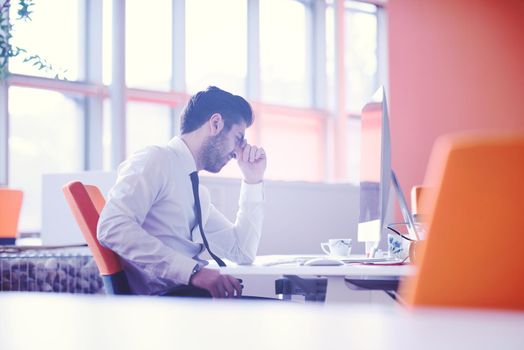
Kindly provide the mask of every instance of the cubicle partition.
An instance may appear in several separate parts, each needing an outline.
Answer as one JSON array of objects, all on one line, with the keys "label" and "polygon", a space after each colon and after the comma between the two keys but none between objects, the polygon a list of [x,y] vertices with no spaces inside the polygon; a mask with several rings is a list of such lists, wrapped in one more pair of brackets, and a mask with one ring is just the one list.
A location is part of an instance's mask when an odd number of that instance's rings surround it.
[{"label": "cubicle partition", "polygon": [[[359,196],[358,187],[350,184],[335,184],[275,181],[265,181],[266,206],[263,232],[258,254],[321,254],[320,243],[330,238],[348,237],[354,239],[353,253],[362,253],[365,246],[356,242],[356,235],[359,207]],[[43,175],[42,236],[43,243],[48,245],[65,244],[76,244],[84,241],[63,196],[62,186],[72,180],[79,180],[87,184],[96,184],[106,195],[116,179],[116,172],[92,172],[49,174]],[[202,176],[202,184],[208,187],[213,202],[230,220],[234,220],[238,204],[238,198],[240,187],[240,180],[236,179]]]}]

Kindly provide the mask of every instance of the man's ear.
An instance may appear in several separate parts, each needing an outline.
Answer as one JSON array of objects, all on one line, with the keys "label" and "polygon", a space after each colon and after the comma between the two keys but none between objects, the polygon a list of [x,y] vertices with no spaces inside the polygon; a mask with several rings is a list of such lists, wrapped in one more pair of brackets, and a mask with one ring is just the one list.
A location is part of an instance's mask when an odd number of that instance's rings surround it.
[{"label": "man's ear", "polygon": [[222,130],[224,127],[224,121],[220,113],[215,113],[210,117],[209,121],[210,133],[211,136],[215,136],[219,134]]}]

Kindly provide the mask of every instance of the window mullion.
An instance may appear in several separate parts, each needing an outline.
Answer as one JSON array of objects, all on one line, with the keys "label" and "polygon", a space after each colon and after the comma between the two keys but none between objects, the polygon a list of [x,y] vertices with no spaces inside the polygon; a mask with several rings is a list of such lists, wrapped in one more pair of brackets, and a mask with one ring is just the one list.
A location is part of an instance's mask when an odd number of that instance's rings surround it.
[{"label": "window mullion", "polygon": [[[82,66],[85,71],[85,78],[87,82],[102,88],[103,82],[102,63],[103,65],[102,49],[103,35],[102,31],[103,5],[101,0],[95,1],[86,1],[84,14],[85,22],[85,43],[84,47],[85,51],[83,56],[85,59]],[[87,170],[101,170],[103,167],[103,144],[102,140],[103,130],[103,97],[101,94],[86,96],[85,102],[84,115],[84,133],[85,137],[84,148],[84,168]]]},{"label": "window mullion", "polygon": [[125,70],[125,0],[113,0],[113,22],[112,41],[113,45],[112,60],[112,83],[110,87],[111,117],[111,168],[116,169],[121,162],[125,160],[126,154],[126,93]]},{"label": "window mullion", "polygon": [[[311,86],[310,90],[312,95],[312,107],[321,110],[327,110],[327,90],[326,49],[326,23],[325,16],[326,6],[324,1],[316,1],[307,6],[311,14],[309,17],[311,22],[307,27],[311,30],[310,36],[312,44],[308,51],[312,61],[310,66],[312,74],[310,78]],[[323,169],[322,179],[327,181],[330,167],[328,139],[329,140],[327,124],[328,125],[327,119],[325,117],[322,124],[322,139]]]},{"label": "window mullion", "polygon": [[[186,24],[185,19],[185,0],[172,0],[172,67],[171,90],[178,93],[184,93],[186,90],[186,65],[185,54],[186,50],[185,45],[185,28]],[[171,136],[179,135],[180,131],[180,121],[179,119],[182,106],[180,105],[171,109],[171,114],[170,118],[171,122]]]},{"label": "window mullion", "polygon": [[327,84],[326,61],[326,29],[325,12],[326,6],[324,1],[314,1],[312,8],[312,34],[311,38],[313,43],[309,51],[313,61],[312,66],[311,64],[313,74],[311,78],[313,102],[313,108],[322,109],[327,109]]},{"label": "window mullion", "polygon": [[8,149],[9,127],[8,100],[8,85],[6,80],[0,80],[0,185],[8,185],[8,168],[9,164]]},{"label": "window mullion", "polygon": [[[260,88],[261,84],[260,77],[260,5],[259,0],[247,0],[247,63],[246,96],[251,102],[255,102],[254,107],[256,116],[259,114],[258,107],[260,100]],[[259,121],[253,125],[255,139],[249,142],[259,143],[261,139],[261,131],[262,121]]]},{"label": "window mullion", "polygon": [[335,46],[335,73],[334,77],[335,83],[335,107],[334,120],[331,126],[330,131],[334,137],[334,180],[344,180],[346,175],[346,171],[347,123],[347,118],[345,110],[346,96],[345,47],[345,11],[344,0],[335,0],[334,4]]},{"label": "window mullion", "polygon": [[260,101],[260,21],[259,0],[248,0],[247,5],[247,51],[247,76],[246,97],[252,101]]},{"label": "window mullion", "polygon": [[387,21],[387,14],[384,8],[379,6],[377,9],[377,57],[378,67],[377,78],[380,85],[384,86],[387,93],[389,93],[388,65],[388,50]]},{"label": "window mullion", "polygon": [[[0,185],[8,185],[9,149],[8,145],[9,133],[9,121],[8,98],[8,84],[5,77],[0,77]],[[7,16],[6,20],[9,24],[9,12],[8,8],[3,8],[1,16]],[[8,66],[5,67],[5,72],[8,72]],[[2,31],[1,27],[0,31]]]}]

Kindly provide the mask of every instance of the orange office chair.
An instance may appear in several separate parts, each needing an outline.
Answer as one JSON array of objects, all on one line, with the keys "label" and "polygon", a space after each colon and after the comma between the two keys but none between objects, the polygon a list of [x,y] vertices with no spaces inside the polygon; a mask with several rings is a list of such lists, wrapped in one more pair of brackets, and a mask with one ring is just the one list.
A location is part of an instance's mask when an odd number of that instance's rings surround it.
[{"label": "orange office chair", "polygon": [[111,250],[100,245],[97,238],[97,226],[100,213],[105,204],[105,200],[99,189],[95,186],[91,185],[85,185],[77,181],[73,181],[63,187],[64,194],[70,208],[93,255],[95,261],[103,279],[105,288],[108,294],[132,294],[129,285],[126,275],[121,266],[118,255]]},{"label": "orange office chair", "polygon": [[14,244],[18,233],[18,225],[22,203],[23,197],[23,192],[20,190],[5,188],[0,188],[0,244]]},{"label": "orange office chair", "polygon": [[522,254],[524,243],[524,145],[524,134],[512,135],[469,134],[441,138],[435,145],[429,164],[426,180],[426,184],[435,184],[421,198],[424,213],[428,213],[428,233],[417,260],[417,273],[400,287],[408,306],[423,306],[491,308],[524,310],[524,261]]}]

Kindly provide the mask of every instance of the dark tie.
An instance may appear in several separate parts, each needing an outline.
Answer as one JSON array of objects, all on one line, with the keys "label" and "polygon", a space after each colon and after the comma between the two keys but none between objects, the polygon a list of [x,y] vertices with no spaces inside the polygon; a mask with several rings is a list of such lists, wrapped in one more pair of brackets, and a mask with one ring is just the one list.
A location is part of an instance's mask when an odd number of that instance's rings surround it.
[{"label": "dark tie", "polygon": [[195,204],[195,214],[197,222],[199,227],[203,242],[207,250],[211,256],[217,263],[221,268],[227,265],[217,256],[210,250],[208,242],[203,229],[202,222],[202,215],[199,194],[199,181],[198,172],[196,171],[190,174]]}]

